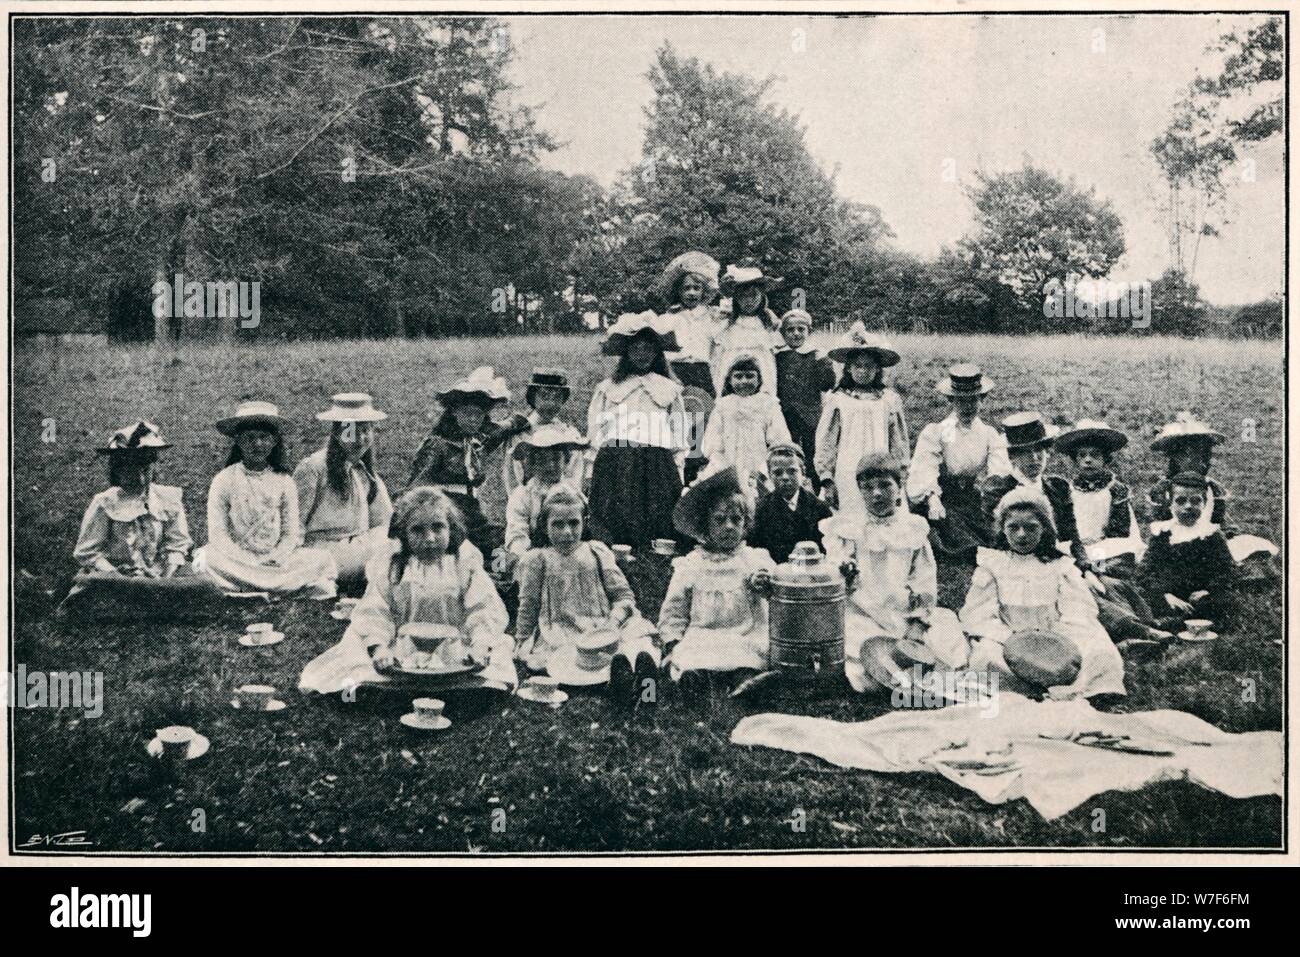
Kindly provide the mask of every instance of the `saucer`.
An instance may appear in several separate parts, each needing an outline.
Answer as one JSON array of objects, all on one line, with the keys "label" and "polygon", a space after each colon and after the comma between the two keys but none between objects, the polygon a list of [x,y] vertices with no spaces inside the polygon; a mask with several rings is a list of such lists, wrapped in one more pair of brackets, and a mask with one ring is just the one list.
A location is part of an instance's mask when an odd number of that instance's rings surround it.
[{"label": "saucer", "polygon": [[[278,712],[287,708],[287,702],[277,699],[273,699],[259,712]],[[244,710],[242,703],[237,697],[230,701],[231,706],[239,710]],[[259,713],[254,709],[248,709],[254,713]]]},{"label": "saucer", "polygon": [[421,718],[415,713],[409,713],[401,716],[399,720],[402,725],[417,730],[429,731],[446,729],[451,726],[451,721],[443,715],[434,721],[427,721]]},{"label": "saucer", "polygon": [[268,637],[261,639],[246,633],[239,638],[239,645],[246,647],[262,647],[275,645],[284,640],[284,633],[276,631],[270,633]]},{"label": "saucer", "polygon": [[1203,633],[1199,635],[1194,634],[1188,631],[1179,632],[1178,638],[1184,642],[1195,643],[1202,643],[1214,640],[1218,637],[1217,633],[1212,631]]},{"label": "saucer", "polygon": [[557,688],[551,695],[544,695],[536,689],[525,684],[517,690],[516,695],[525,700],[557,707],[569,699],[567,693]]},{"label": "saucer", "polygon": [[[210,745],[209,739],[201,734],[196,733],[195,737],[191,740],[188,752],[183,760],[194,760],[201,757],[208,752]],[[163,755],[162,742],[155,736],[147,746],[147,751],[150,756],[159,760]]]}]

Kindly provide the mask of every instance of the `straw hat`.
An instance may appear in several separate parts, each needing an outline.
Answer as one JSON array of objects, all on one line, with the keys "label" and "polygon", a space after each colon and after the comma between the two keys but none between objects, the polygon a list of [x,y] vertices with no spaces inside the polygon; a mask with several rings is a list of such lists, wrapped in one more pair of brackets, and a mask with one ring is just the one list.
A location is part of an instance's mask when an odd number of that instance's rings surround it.
[{"label": "straw hat", "polygon": [[549,388],[561,391],[566,401],[572,395],[567,374],[563,369],[555,368],[534,368],[531,379],[525,389],[525,400],[531,407],[535,391],[541,388]]},{"label": "straw hat", "polygon": [[547,663],[547,672],[561,684],[573,686],[590,686],[607,683],[610,677],[613,654],[610,647],[579,647],[573,644],[565,644],[552,653]]},{"label": "straw hat", "polygon": [[737,263],[728,265],[720,280],[720,286],[723,292],[734,297],[735,291],[746,286],[758,286],[766,291],[779,286],[782,277],[772,277],[765,274],[762,267],[756,260],[747,259]]},{"label": "straw hat", "polygon": [[157,425],[142,420],[115,431],[105,446],[96,449],[97,454],[124,453],[143,451],[156,451],[172,447],[165,441]]},{"label": "straw hat", "polygon": [[1165,425],[1150,447],[1154,451],[1165,453],[1179,445],[1191,441],[1205,441],[1214,446],[1224,441],[1225,435],[1211,429],[1208,425],[1198,420],[1189,412],[1184,411],[1176,414],[1174,421]]},{"label": "straw hat", "polygon": [[661,318],[651,310],[638,313],[622,313],[607,333],[607,338],[602,348],[605,355],[618,356],[623,355],[632,339],[639,334],[648,331],[652,333],[658,338],[660,346],[664,352],[675,352],[680,350],[672,325],[671,317]]},{"label": "straw hat", "polygon": [[513,453],[514,458],[524,460],[531,449],[549,449],[567,453],[588,447],[589,443],[575,428],[565,423],[556,422],[539,425],[518,438]]},{"label": "straw hat", "polygon": [[279,413],[276,404],[260,401],[247,401],[239,404],[236,408],[234,415],[217,421],[216,428],[225,435],[234,436],[240,429],[261,427],[278,433],[283,427],[285,420]]},{"label": "straw hat", "polygon": [[857,320],[841,338],[839,344],[828,353],[832,360],[846,365],[856,354],[865,353],[871,354],[880,367],[891,367],[899,362],[900,356],[881,335],[867,331],[864,324]]},{"label": "straw hat", "polygon": [[936,665],[936,659],[929,647],[920,642],[909,640],[898,640],[882,636],[867,638],[861,647],[860,661],[865,672],[877,684],[889,689],[905,686],[910,681],[912,669],[920,664],[925,671]]},{"label": "straw hat", "polygon": [[437,395],[444,405],[458,397],[467,398],[473,396],[481,396],[491,404],[506,402],[511,396],[504,377],[496,376],[491,366],[475,368],[468,376]]},{"label": "straw hat", "polygon": [[1066,454],[1072,454],[1078,447],[1087,445],[1096,447],[1111,455],[1126,445],[1129,438],[1122,432],[1110,427],[1103,421],[1098,420],[1082,419],[1074,427],[1059,434],[1055,441],[1055,448]]},{"label": "straw hat", "polygon": [[1059,633],[1038,629],[1015,632],[1003,646],[1004,658],[1008,667],[1016,677],[1030,684],[1045,688],[1068,685],[1076,680],[1081,670],[1081,654],[1074,642]]},{"label": "straw hat", "polygon": [[719,289],[719,280],[720,264],[712,257],[700,251],[689,251],[674,258],[665,269],[655,284],[654,291],[657,298],[667,305],[671,305],[674,299],[674,293],[680,280],[686,275],[691,275],[699,279],[705,286],[705,291],[701,301],[708,302],[717,297]]},{"label": "straw hat", "polygon": [[331,397],[332,406],[323,412],[317,413],[316,418],[321,421],[334,422],[377,422],[387,418],[387,414],[374,408],[370,394],[362,393],[339,393]]},{"label": "straw hat", "polygon": [[980,368],[973,364],[963,363],[951,366],[948,370],[948,378],[936,384],[936,389],[949,398],[973,397],[986,395],[994,389],[994,382],[984,377]]},{"label": "straw hat", "polygon": [[708,509],[721,497],[743,493],[735,466],[729,466],[695,483],[680,497],[673,510],[673,521],[675,529],[699,541],[704,541],[707,536]]},{"label": "straw hat", "polygon": [[1055,426],[1044,422],[1040,414],[1034,411],[1017,412],[1003,420],[1002,425],[1009,451],[1029,449],[1052,446],[1060,430]]}]

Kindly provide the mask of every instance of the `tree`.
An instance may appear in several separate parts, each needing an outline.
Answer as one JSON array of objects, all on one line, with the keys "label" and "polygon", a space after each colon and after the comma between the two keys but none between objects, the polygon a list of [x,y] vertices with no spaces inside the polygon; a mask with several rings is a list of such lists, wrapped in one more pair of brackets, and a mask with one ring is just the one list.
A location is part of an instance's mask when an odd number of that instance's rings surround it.
[{"label": "tree", "polygon": [[991,298],[1000,317],[1042,325],[1044,296],[1049,282],[1055,280],[1063,286],[1083,277],[1099,278],[1106,276],[1126,250],[1121,221],[1108,202],[1097,199],[1093,190],[1082,191],[1027,163],[1022,169],[995,175],[977,172],[977,183],[967,191],[974,205],[975,233],[961,240],[957,248],[975,283],[966,293]]},{"label": "tree", "polygon": [[1206,305],[1201,298],[1198,287],[1182,273],[1174,269],[1169,269],[1151,285],[1151,332],[1188,337],[1200,336],[1205,330],[1208,313]]}]

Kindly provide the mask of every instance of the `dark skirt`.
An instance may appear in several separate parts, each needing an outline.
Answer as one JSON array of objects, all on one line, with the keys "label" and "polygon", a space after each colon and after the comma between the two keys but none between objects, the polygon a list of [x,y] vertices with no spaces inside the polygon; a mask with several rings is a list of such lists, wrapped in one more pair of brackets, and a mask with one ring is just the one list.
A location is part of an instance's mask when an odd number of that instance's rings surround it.
[{"label": "dark skirt", "polygon": [[[973,562],[978,546],[992,546],[992,538],[985,522],[981,496],[975,478],[940,475],[940,499],[945,511],[945,519],[930,522],[930,543],[937,557]],[[923,500],[916,510],[923,515],[927,515],[927,506]]]},{"label": "dark skirt", "polygon": [[711,397],[716,398],[710,367],[706,361],[674,361],[670,363],[673,372],[683,387],[694,386],[704,391]]},{"label": "dark skirt", "polygon": [[464,494],[448,492],[447,496],[459,509],[463,517],[466,530],[466,538],[479,549],[483,556],[485,567],[490,565],[493,552],[504,543],[504,531],[502,527],[490,522],[483,513],[476,497]]},{"label": "dark skirt", "polygon": [[599,448],[593,467],[589,505],[592,537],[608,544],[625,544],[641,549],[657,538],[677,538],[672,521],[672,511],[682,491],[682,482],[671,451],[660,447],[607,445]]}]

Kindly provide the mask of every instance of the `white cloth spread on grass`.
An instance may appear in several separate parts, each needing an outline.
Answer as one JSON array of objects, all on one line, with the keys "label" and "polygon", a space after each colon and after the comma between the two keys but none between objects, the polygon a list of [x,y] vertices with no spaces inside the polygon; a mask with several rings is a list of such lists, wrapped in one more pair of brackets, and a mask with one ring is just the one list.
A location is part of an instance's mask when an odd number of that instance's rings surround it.
[{"label": "white cloth spread on grass", "polygon": [[[1283,793],[1283,745],[1280,731],[1229,734],[1190,714],[1170,709],[1121,715],[1098,712],[1082,699],[1037,702],[1004,691],[996,698],[997,710],[971,703],[934,710],[900,710],[860,724],[771,713],[744,718],[731,733],[732,744],[769,747],[816,756],[839,766],[881,772],[934,771],[996,805],[1023,797],[1047,820],[1064,815],[1098,793],[1111,790],[1132,791],[1162,781],[1183,780],[1237,799]],[[1089,732],[1128,737],[1131,744],[1151,750],[1170,751],[1170,755],[1137,754],[1075,743],[1071,737]]]}]

